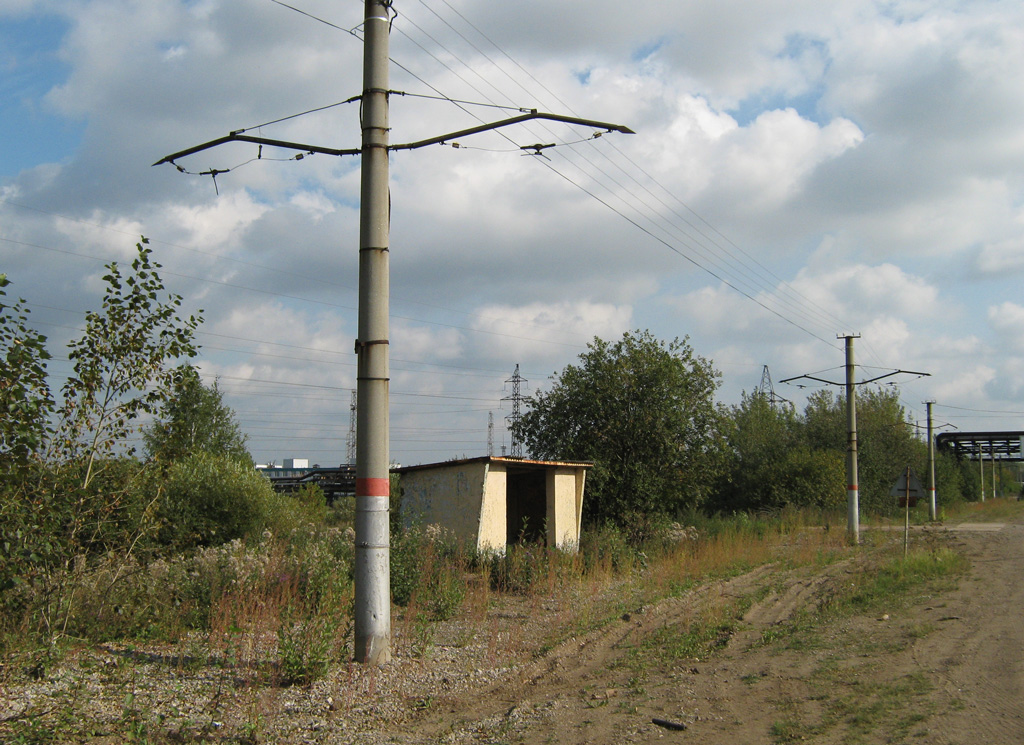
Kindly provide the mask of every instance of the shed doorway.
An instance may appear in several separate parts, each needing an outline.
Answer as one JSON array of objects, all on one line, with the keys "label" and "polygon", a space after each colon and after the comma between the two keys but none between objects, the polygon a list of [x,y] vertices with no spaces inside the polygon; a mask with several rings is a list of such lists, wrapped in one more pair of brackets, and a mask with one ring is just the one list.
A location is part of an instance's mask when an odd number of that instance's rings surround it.
[{"label": "shed doorway", "polygon": [[507,474],[506,497],[506,545],[527,542],[545,542],[546,536],[547,502],[547,484],[546,471],[539,469],[519,469],[509,468]]}]

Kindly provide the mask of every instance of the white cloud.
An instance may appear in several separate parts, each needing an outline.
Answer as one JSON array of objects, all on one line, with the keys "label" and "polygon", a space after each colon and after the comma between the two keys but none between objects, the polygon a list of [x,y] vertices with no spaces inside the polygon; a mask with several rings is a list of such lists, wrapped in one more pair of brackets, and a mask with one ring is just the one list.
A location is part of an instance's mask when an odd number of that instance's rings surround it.
[{"label": "white cloud", "polygon": [[[860,331],[864,355],[932,371],[928,392],[975,406],[1017,389],[1023,323],[1015,278],[1023,269],[1024,91],[1010,71],[1024,67],[1024,8],[1019,4],[902,0],[881,4],[781,0],[665,3],[639,13],[628,3],[594,0],[583,14],[571,4],[463,2],[457,6],[499,49],[442,6],[433,6],[465,39],[417,4],[401,9],[392,38],[393,69],[392,85],[405,91],[541,109],[622,123],[638,131],[522,156],[519,144],[573,142],[594,134],[590,129],[536,123],[464,140],[460,150],[438,147],[392,154],[392,353],[396,388],[497,398],[491,370],[561,370],[594,335],[612,339],[631,327],[650,328],[663,339],[689,334],[698,353],[723,359],[725,397],[753,387],[765,362],[781,377],[842,363],[836,331]],[[180,161],[189,170],[234,169],[212,181],[149,165],[165,154],[259,123],[342,100],[360,92],[362,44],[351,36],[270,2],[93,0],[89,3],[5,4],[0,16],[67,22],[57,83],[31,107],[62,115],[77,128],[60,163],[39,162],[0,185],[1,203],[5,239],[47,247],[1,244],[6,272],[39,303],[78,311],[96,303],[102,262],[130,255],[140,232],[146,235],[190,307],[203,304],[210,331],[267,342],[212,341],[202,360],[215,371],[316,385],[350,380],[356,304],[359,160],[319,156],[281,163],[294,153],[242,145],[212,149]],[[410,96],[392,96],[392,142],[404,142],[517,113]],[[359,146],[358,103],[251,130],[269,137],[340,147]],[[347,29],[359,25],[361,6],[311,0],[302,8]],[[306,410],[309,400],[251,396],[236,382],[237,402]],[[754,303],[696,268],[681,253],[755,297]]]},{"label": "white cloud", "polygon": [[926,318],[939,311],[937,289],[922,278],[909,274],[894,264],[887,263],[875,266],[861,265],[842,266],[823,273],[800,272],[791,284],[793,288],[830,314],[853,321],[857,325],[869,324],[882,316],[890,315],[905,318]]},{"label": "white cloud", "polygon": [[964,371],[953,374],[947,373],[933,385],[934,397],[943,405],[953,402],[965,407],[987,408],[987,398],[984,393],[985,387],[996,380],[997,372],[993,367],[982,364],[968,366]]},{"label": "white cloud", "polygon": [[1024,306],[1011,301],[1007,301],[995,306],[990,307],[988,311],[989,324],[1000,337],[1000,343],[1005,344],[1010,348],[1019,351],[1024,350]]},{"label": "white cloud", "polygon": [[588,301],[544,303],[537,302],[522,306],[485,306],[478,309],[473,327],[483,333],[476,342],[482,355],[504,360],[536,360],[532,364],[536,368],[539,362],[566,357],[567,352],[575,356],[595,337],[606,339],[617,338],[631,328],[632,308]]},{"label": "white cloud", "polygon": [[980,271],[987,274],[1019,273],[1024,267],[1024,237],[1019,237],[1014,239],[985,245],[981,250],[977,260],[977,265]]},{"label": "white cloud", "polygon": [[234,245],[239,241],[243,230],[268,211],[268,206],[256,203],[246,191],[232,191],[210,203],[193,205],[171,205],[167,210],[169,222],[189,236],[184,242],[192,247],[217,248]]}]

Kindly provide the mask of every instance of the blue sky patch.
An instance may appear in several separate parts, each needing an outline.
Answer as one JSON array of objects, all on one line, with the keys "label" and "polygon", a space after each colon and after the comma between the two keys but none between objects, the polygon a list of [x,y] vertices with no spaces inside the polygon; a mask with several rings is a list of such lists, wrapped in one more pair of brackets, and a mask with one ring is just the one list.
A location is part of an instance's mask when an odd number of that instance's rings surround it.
[{"label": "blue sky patch", "polygon": [[795,110],[805,119],[823,126],[828,123],[827,118],[822,115],[819,104],[821,98],[824,92],[823,88],[819,87],[798,96],[788,96],[778,91],[762,91],[743,100],[738,107],[727,111],[737,122],[741,126],[746,126],[753,122],[759,115],[767,111],[791,108]]},{"label": "blue sky patch", "polygon": [[645,43],[633,51],[630,58],[635,62],[642,62],[648,59],[666,45],[668,41],[668,37],[661,37]]},{"label": "blue sky patch", "polygon": [[52,16],[14,20],[7,19],[0,23],[0,136],[5,145],[0,151],[0,178],[6,179],[25,169],[43,162],[59,162],[75,152],[84,130],[84,122],[69,120],[53,113],[43,99],[48,91],[65,81],[70,68],[59,59],[58,51],[69,24]]}]

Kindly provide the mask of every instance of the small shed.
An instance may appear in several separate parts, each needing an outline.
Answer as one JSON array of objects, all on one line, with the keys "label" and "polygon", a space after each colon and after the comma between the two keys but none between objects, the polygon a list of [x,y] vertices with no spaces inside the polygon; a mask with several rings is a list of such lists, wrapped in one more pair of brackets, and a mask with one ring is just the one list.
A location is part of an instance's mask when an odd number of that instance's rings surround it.
[{"label": "small shed", "polygon": [[578,547],[586,471],[593,464],[485,456],[481,457],[399,468],[402,519],[405,524],[437,524],[449,530],[460,540],[473,542],[479,550],[504,550],[507,545],[522,541],[541,540],[550,546],[571,550]]}]

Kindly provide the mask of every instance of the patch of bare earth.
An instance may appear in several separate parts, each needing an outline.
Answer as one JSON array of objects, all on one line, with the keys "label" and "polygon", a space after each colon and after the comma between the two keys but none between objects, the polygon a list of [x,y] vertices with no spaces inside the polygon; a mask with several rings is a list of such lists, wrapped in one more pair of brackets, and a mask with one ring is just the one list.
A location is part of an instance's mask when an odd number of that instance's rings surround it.
[{"label": "patch of bare earth", "polygon": [[[930,530],[914,539],[952,547],[970,558],[971,570],[956,584],[938,594],[917,596],[884,612],[807,622],[833,598],[871,552],[866,548],[837,563],[791,569],[765,565],[731,578],[703,584],[648,606],[635,599],[643,595],[625,584],[609,594],[598,586],[567,591],[553,585],[545,596],[495,599],[483,587],[471,591],[459,620],[426,626],[400,614],[395,621],[395,660],[385,668],[343,665],[310,686],[269,686],[259,649],[215,645],[217,665],[208,664],[211,640],[194,640],[194,646],[82,649],[40,681],[5,674],[0,695],[0,741],[18,719],[30,715],[79,733],[84,729],[55,718],[62,710],[92,724],[86,743],[121,742],[128,721],[150,742],[327,743],[588,743],[699,742],[705,745],[747,743],[927,743],[969,745],[1024,742],[1024,583],[1019,580],[1024,543],[1024,524],[1005,524],[984,531],[953,526]],[[703,638],[691,638],[693,628],[709,631]]]}]

